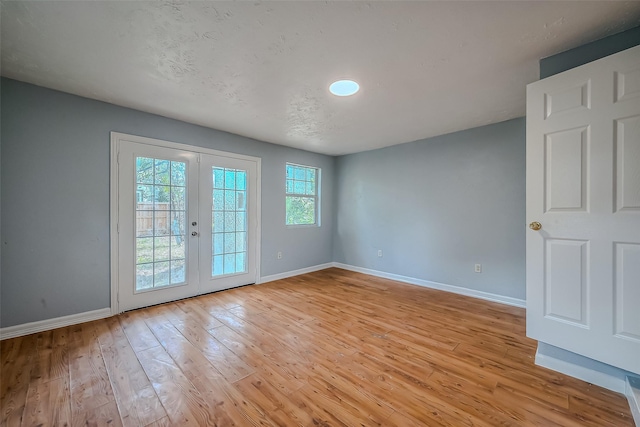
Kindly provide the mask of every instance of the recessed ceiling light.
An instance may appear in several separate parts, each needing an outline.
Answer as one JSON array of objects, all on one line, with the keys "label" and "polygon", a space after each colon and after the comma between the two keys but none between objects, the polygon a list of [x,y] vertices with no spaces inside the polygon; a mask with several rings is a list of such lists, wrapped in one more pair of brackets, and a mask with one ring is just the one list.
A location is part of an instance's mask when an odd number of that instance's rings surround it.
[{"label": "recessed ceiling light", "polygon": [[359,91],[359,84],[352,80],[338,80],[330,85],[329,89],[331,93],[337,96],[349,96],[354,94]]}]

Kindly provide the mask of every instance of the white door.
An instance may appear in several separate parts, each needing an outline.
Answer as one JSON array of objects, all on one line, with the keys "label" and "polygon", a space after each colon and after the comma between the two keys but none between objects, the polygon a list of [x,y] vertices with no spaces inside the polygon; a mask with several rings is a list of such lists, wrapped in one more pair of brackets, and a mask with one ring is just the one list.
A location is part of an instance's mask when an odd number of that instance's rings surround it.
[{"label": "white door", "polygon": [[118,256],[119,260],[118,277],[120,310],[126,310],[197,295],[199,289],[198,272],[198,238],[191,236],[191,222],[197,221],[198,187],[198,170],[197,153],[120,140],[118,162],[119,193],[118,202]]},{"label": "white door", "polygon": [[116,204],[112,221],[116,221],[112,271],[116,278],[115,286],[116,312],[138,308],[256,282],[258,271],[259,159],[251,158],[121,134],[112,133],[116,163],[112,185],[118,189],[112,196],[112,204]]},{"label": "white door", "polygon": [[527,235],[527,335],[532,338],[640,374],[640,47],[636,47],[531,84],[527,88],[527,220],[530,225]]},{"label": "white door", "polygon": [[200,223],[205,226],[200,233],[200,277],[201,293],[206,293],[250,283],[254,283],[257,276],[256,257],[257,248],[256,239],[252,238],[257,228],[256,206],[257,202],[256,173],[256,163],[245,160],[218,156],[202,155],[200,159]]}]

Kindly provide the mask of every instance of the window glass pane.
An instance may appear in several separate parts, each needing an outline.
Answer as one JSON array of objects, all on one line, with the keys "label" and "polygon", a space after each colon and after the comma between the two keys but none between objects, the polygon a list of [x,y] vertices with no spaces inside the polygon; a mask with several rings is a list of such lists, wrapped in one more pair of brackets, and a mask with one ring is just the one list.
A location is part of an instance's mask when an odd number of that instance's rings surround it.
[{"label": "window glass pane", "polygon": [[156,236],[170,235],[170,211],[154,211],[154,227],[153,234]]},{"label": "window glass pane", "polygon": [[236,174],[236,189],[239,190],[246,190],[246,172],[244,171],[237,171]]},{"label": "window glass pane", "polygon": [[233,170],[227,170],[229,169],[225,170],[225,188],[228,189],[235,189],[235,171]]},{"label": "window glass pane", "polygon": [[170,162],[167,160],[155,159],[155,184],[161,184],[166,185],[170,184]]},{"label": "window glass pane", "polygon": [[136,237],[153,236],[153,218],[154,212],[151,210],[143,210],[141,211],[136,211]]},{"label": "window glass pane", "polygon": [[305,183],[302,181],[294,181],[294,193],[299,194],[305,194]]},{"label": "window glass pane", "polygon": [[232,254],[228,254],[224,255],[224,274],[231,274],[236,272],[235,263],[236,257],[234,253],[230,253]]},{"label": "window glass pane", "polygon": [[236,256],[236,272],[246,272],[245,258],[245,253],[237,253]]},{"label": "window glass pane", "polygon": [[315,176],[316,170],[313,168],[307,168],[306,171],[306,180],[309,181],[315,181]]},{"label": "window glass pane", "polygon": [[305,194],[310,195],[315,195],[315,186],[313,183],[309,182],[307,182],[306,185],[306,189]]},{"label": "window glass pane", "polygon": [[224,250],[225,254],[228,253],[235,252],[235,233],[224,233]]},{"label": "window glass pane", "polygon": [[168,260],[170,257],[170,237],[154,237],[154,262]]},{"label": "window glass pane", "polygon": [[310,197],[303,197],[287,196],[286,201],[286,214],[287,212],[286,224],[291,225],[315,224],[315,199]]},{"label": "window glass pane", "polygon": [[169,208],[170,190],[170,186],[165,186],[156,185],[154,188],[154,209],[159,210],[168,210]]},{"label": "window glass pane", "polygon": [[246,239],[247,237],[245,232],[239,232],[237,233],[236,234],[236,251],[239,252],[244,252],[246,249]]},{"label": "window glass pane", "polygon": [[185,260],[184,259],[178,260],[171,261],[170,265],[171,269],[171,273],[170,278],[171,284],[176,284],[181,283],[185,281]]},{"label": "window glass pane", "polygon": [[223,255],[217,255],[213,257],[212,268],[212,274],[213,276],[225,274],[223,272]]},{"label": "window glass pane", "polygon": [[152,185],[137,185],[136,193],[137,209],[140,210],[153,210],[154,189]]},{"label": "window glass pane", "polygon": [[170,264],[167,260],[167,262],[158,262],[154,263],[154,287],[159,287],[168,285],[169,283]]},{"label": "window glass pane", "polygon": [[153,184],[154,180],[153,174],[154,170],[153,167],[154,163],[152,158],[138,157],[136,159],[136,183],[142,183]]},{"label": "window glass pane", "polygon": [[235,230],[235,213],[233,212],[225,212],[224,217],[224,231],[227,232],[234,232]]},{"label": "window glass pane", "polygon": [[236,206],[237,210],[243,211],[246,210],[246,192],[242,191],[244,192],[237,192],[237,204]]},{"label": "window glass pane", "polygon": [[287,179],[286,182],[286,192],[289,193],[293,193],[294,189],[294,181],[289,179]]},{"label": "window glass pane", "polygon": [[215,211],[213,215],[214,221],[213,219],[214,224],[213,231],[216,232],[223,232],[224,230],[224,212],[219,212]]},{"label": "window glass pane", "polygon": [[186,210],[186,206],[185,187],[171,187],[171,192],[170,196],[171,208],[173,210]]},{"label": "window glass pane", "polygon": [[237,212],[236,215],[236,231],[246,231],[246,213],[242,212]]},{"label": "window glass pane", "polygon": [[293,172],[293,166],[291,165],[286,165],[286,179],[293,178],[294,173]]},{"label": "window glass pane", "polygon": [[136,289],[141,290],[148,289],[153,287],[153,266],[152,262],[147,264],[136,265]]},{"label": "window glass pane", "polygon": [[232,190],[225,190],[224,195],[224,201],[225,199],[224,208],[226,210],[235,210],[236,203],[235,196],[236,192]]},{"label": "window glass pane", "polygon": [[224,208],[224,190],[214,190],[213,193],[213,209],[216,210],[223,210]]},{"label": "window glass pane", "polygon": [[294,170],[294,178],[297,180],[304,180],[305,178],[305,168],[299,167],[295,167]]},{"label": "window glass pane", "polygon": [[171,229],[171,235],[178,236],[185,236],[185,212],[176,212],[174,211],[170,213],[172,218]]},{"label": "window glass pane", "polygon": [[213,184],[215,189],[223,189],[224,187],[224,169],[218,168],[213,168],[213,175],[214,179]]},{"label": "window glass pane", "polygon": [[224,235],[221,233],[215,233],[213,236],[213,254],[216,255],[220,255],[224,253]]},{"label": "window glass pane", "polygon": [[171,242],[170,254],[172,260],[179,259],[185,259],[185,250],[184,239],[180,236],[172,236],[170,244]]},{"label": "window glass pane", "polygon": [[136,263],[139,264],[148,263],[153,261],[153,238],[136,238]]},{"label": "window glass pane", "polygon": [[186,171],[186,163],[173,161],[171,163],[171,185],[180,186],[185,186],[186,184],[185,169]]}]

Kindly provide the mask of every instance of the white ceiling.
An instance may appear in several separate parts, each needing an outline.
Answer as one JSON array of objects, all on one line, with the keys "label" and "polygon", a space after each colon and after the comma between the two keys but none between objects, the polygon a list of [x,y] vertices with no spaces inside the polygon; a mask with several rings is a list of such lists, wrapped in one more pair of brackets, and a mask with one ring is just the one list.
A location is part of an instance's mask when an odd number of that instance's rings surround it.
[{"label": "white ceiling", "polygon": [[[190,122],[270,142],[333,155],[357,152],[402,143],[525,115],[525,85],[538,79],[538,59],[640,24],[640,2],[539,2],[454,2],[302,2],[148,2],[144,1],[110,2],[3,2],[0,6],[1,19],[2,75],[26,82]],[[362,90],[352,97],[338,98],[328,92],[329,83],[342,77],[358,80]]]}]

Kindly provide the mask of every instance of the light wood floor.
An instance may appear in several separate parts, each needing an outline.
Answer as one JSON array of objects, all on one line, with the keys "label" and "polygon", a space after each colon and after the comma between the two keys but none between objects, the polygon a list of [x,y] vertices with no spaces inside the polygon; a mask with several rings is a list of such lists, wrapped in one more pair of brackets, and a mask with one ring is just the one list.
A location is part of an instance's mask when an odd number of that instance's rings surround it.
[{"label": "light wood floor", "polygon": [[331,269],[266,284],[246,287],[126,313],[116,317],[9,340],[1,342],[2,380],[0,391],[3,425],[117,425],[318,426],[495,426],[499,425],[582,426],[633,426],[625,397],[534,365],[535,342],[525,337],[524,310],[336,269]]}]

